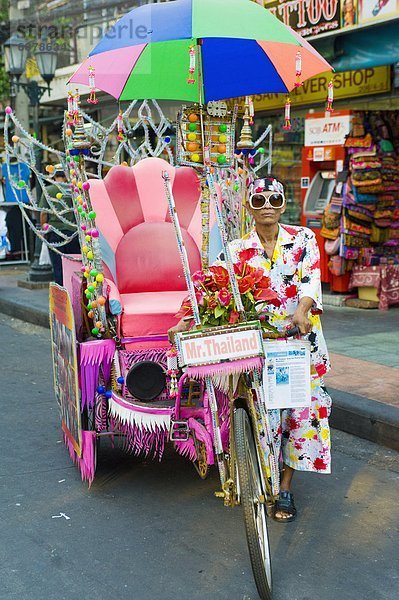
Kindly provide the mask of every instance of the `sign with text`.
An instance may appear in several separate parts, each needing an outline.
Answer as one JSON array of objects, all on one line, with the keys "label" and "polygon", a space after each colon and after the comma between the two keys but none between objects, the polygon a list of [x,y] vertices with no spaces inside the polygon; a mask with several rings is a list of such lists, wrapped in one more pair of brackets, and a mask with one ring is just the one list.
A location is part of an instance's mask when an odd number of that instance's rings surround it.
[{"label": "sign with text", "polygon": [[333,34],[341,30],[355,29],[359,26],[377,24],[399,17],[399,0],[253,0],[267,9],[283,23],[291,27],[303,37],[311,38],[320,35]]},{"label": "sign with text", "polygon": [[260,329],[238,328],[207,334],[185,334],[176,336],[179,354],[179,361],[182,366],[189,366],[220,363],[221,362],[238,360],[256,356],[263,356],[262,334]]},{"label": "sign with text", "polygon": [[55,392],[56,398],[60,409],[62,429],[72,444],[78,456],[81,457],[81,424],[80,403],[75,327],[74,318],[71,301],[67,290],[55,284],[50,285],[50,320]]},{"label": "sign with text", "polygon": [[324,118],[307,118],[305,121],[305,147],[344,145],[346,137],[350,132],[351,128],[352,117],[349,115],[334,116],[334,112],[331,116]]},{"label": "sign with text", "polygon": [[[371,68],[340,72],[334,74],[334,100],[338,100],[387,92],[391,91],[391,70],[389,66],[380,66]],[[292,108],[302,105],[322,104],[326,101],[328,84],[331,79],[331,72],[326,72],[304,82],[302,86],[293,90],[290,94]],[[270,93],[270,94],[253,95],[254,108],[258,112],[263,110],[284,109],[285,98],[283,94]],[[239,98],[239,112],[243,113],[245,98]]]},{"label": "sign with text", "polygon": [[300,408],[310,406],[311,402],[311,374],[310,351],[310,343],[302,340],[295,340],[272,342],[264,340],[265,362],[263,374],[263,385],[267,409]]},{"label": "sign with text", "polygon": [[289,26],[304,37],[316,36],[323,33],[335,31],[340,28],[340,0],[264,0],[264,6],[275,16],[285,24]]}]

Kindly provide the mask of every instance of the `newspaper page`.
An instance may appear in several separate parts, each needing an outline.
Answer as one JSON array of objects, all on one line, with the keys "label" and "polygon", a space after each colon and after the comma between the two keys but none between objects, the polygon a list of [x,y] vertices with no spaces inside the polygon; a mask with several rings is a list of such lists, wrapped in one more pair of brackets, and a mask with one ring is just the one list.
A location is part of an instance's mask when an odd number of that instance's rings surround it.
[{"label": "newspaper page", "polygon": [[300,408],[310,406],[311,400],[310,355],[310,343],[302,340],[286,340],[274,342],[264,341],[265,355],[265,364],[263,374],[263,384],[267,409]]}]

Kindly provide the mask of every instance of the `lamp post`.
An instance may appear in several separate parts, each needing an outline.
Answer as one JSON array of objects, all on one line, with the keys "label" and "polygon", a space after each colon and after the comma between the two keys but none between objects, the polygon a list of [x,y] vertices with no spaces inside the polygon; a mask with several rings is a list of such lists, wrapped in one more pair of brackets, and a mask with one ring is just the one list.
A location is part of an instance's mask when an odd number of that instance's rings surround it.
[{"label": "lamp post", "polygon": [[[18,33],[14,33],[4,44],[5,60],[6,69],[10,77],[10,93],[12,108],[18,91],[22,88],[29,99],[29,103],[32,108],[32,128],[36,136],[40,138],[39,107],[41,98],[45,92],[51,93],[50,84],[54,77],[57,63],[57,52],[53,48],[52,44],[48,42],[46,38],[42,39],[35,54],[36,61],[42,78],[47,83],[47,87],[41,86],[35,81],[21,82],[20,79],[25,69],[28,53],[28,41]],[[51,265],[40,265],[39,261],[42,243],[36,235],[34,249],[34,257],[28,275],[28,281],[35,282],[47,282],[53,280],[53,271]],[[35,146],[36,166],[39,172],[41,171],[42,153],[39,148]],[[36,193],[37,203],[40,199],[40,186],[36,181]]]}]

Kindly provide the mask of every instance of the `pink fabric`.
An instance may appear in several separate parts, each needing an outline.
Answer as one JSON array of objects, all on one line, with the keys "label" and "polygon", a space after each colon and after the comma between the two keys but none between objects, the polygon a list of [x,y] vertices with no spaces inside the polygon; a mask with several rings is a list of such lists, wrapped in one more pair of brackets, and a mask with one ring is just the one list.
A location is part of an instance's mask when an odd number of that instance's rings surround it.
[{"label": "pink fabric", "polygon": [[182,302],[187,295],[187,291],[167,291],[165,292],[148,292],[142,293],[122,294],[122,301],[124,308],[124,312],[122,316],[122,329],[124,336],[151,336],[164,334],[173,326],[178,322],[174,315],[178,312]]},{"label": "pink fabric", "polygon": [[81,435],[82,435],[81,458],[77,455],[71,442],[68,437],[64,434],[64,442],[68,449],[71,458],[78,467],[83,481],[87,481],[90,488],[95,476],[96,464],[96,431],[88,431],[82,430]]},{"label": "pink fabric", "polygon": [[78,83],[89,86],[89,66],[95,67],[95,81],[99,89],[103,90],[118,99],[122,91],[131,72],[147,44],[142,44],[113,50],[91,56],[86,59],[69,80],[69,83]]},{"label": "pink fabric", "polygon": [[[121,294],[138,292],[179,291],[187,290],[173,226],[171,223],[159,222],[147,222],[134,227],[124,236],[119,245],[116,254],[116,263],[118,287]],[[193,273],[201,268],[201,262],[199,250],[193,239],[187,231],[181,230],[184,240],[190,265],[190,269]]]},{"label": "pink fabric", "polygon": [[379,299],[379,309],[384,310],[388,310],[389,306],[399,303],[399,265],[385,265],[366,267],[355,265],[352,271],[349,288],[362,287],[372,287],[376,288]]},{"label": "pink fabric", "polygon": [[79,375],[81,394],[81,405],[82,411],[87,408],[91,409],[94,406],[96,390],[99,380],[100,367],[102,368],[104,379],[107,384],[109,379],[112,359],[114,355],[116,346],[115,341],[110,338],[105,340],[96,340],[85,342],[79,345],[80,366]]}]

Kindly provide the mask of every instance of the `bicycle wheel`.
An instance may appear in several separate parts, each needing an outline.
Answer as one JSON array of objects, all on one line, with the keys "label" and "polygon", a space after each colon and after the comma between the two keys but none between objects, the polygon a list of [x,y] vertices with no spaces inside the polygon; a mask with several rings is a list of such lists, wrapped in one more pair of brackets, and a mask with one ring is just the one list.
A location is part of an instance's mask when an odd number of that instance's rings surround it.
[{"label": "bicycle wheel", "polygon": [[267,526],[266,504],[260,500],[263,493],[261,475],[256,447],[250,421],[247,412],[242,408],[236,408],[234,416],[234,426],[236,458],[238,469],[241,503],[243,508],[247,541],[253,573],[258,592],[262,600],[272,600],[272,583],[271,560]]}]

